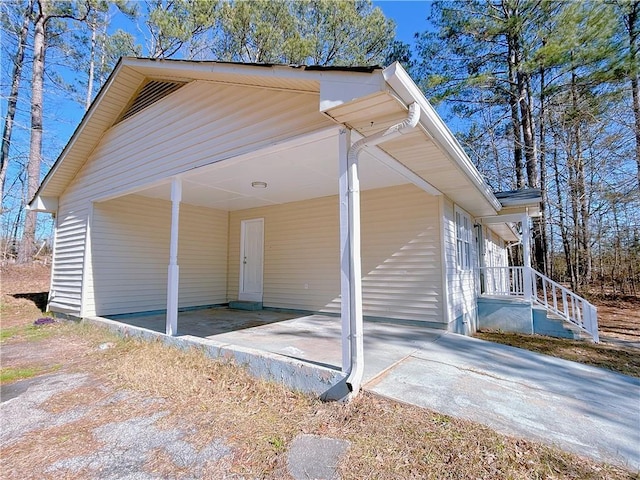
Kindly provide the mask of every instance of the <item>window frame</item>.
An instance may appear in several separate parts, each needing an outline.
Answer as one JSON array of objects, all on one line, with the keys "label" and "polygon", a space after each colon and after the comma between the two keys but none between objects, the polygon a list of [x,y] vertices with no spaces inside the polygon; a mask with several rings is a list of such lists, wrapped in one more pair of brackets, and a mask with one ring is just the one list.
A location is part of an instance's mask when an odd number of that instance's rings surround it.
[{"label": "window frame", "polygon": [[473,239],[473,224],[470,215],[459,207],[455,206],[454,211],[455,240],[456,260],[457,269],[460,271],[468,271],[472,270],[472,256],[471,252]]}]

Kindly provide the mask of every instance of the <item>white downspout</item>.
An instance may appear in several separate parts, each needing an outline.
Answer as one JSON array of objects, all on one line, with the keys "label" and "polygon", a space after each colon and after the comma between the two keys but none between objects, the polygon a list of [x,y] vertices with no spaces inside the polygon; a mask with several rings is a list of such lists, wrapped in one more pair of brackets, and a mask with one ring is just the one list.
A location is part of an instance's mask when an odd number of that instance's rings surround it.
[{"label": "white downspout", "polygon": [[400,136],[415,128],[420,118],[420,108],[415,102],[410,105],[407,118],[403,121],[392,126],[385,130],[361,139],[353,144],[349,149],[347,157],[348,179],[348,221],[349,243],[350,276],[349,287],[349,309],[350,313],[349,330],[345,336],[343,332],[343,342],[348,341],[350,345],[350,360],[347,375],[346,384],[350,392],[350,397],[355,396],[359,392],[364,371],[363,333],[362,290],[361,259],[360,217],[360,190],[358,170],[358,155],[366,147],[374,146]]}]

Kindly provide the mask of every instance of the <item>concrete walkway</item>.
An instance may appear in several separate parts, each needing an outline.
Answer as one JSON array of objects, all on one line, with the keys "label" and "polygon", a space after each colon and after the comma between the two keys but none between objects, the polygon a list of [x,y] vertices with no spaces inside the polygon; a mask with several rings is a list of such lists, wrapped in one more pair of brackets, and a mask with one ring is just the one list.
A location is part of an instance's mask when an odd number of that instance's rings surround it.
[{"label": "concrete walkway", "polygon": [[435,341],[415,351],[364,388],[383,396],[434,410],[449,415],[482,423],[499,432],[555,445],[565,450],[640,471],[640,379],[617,374],[604,370],[511,347],[453,334],[444,334]]},{"label": "concrete walkway", "polygon": [[[419,326],[365,322],[364,344],[365,358],[364,389],[380,395],[486,425],[499,432],[555,445],[565,450],[640,471],[640,379],[515,348]],[[300,317],[272,312],[239,312],[217,309],[213,311],[180,313],[179,334],[201,336],[220,345],[250,349],[258,354],[284,356],[339,371],[341,362],[340,319],[318,314]],[[152,320],[123,320],[162,332],[164,319]],[[230,317],[234,319],[236,329],[229,328]]]}]

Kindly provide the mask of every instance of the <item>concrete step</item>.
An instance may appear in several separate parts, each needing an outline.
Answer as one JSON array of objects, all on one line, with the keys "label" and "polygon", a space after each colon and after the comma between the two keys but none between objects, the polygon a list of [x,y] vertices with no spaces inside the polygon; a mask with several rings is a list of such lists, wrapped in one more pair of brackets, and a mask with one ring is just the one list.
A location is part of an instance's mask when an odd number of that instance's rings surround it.
[{"label": "concrete step", "polygon": [[534,306],[532,310],[533,318],[533,325],[534,333],[544,335],[560,338],[577,339],[582,339],[583,337],[580,329],[574,325],[571,324],[560,317],[547,311],[544,307],[538,306]]},{"label": "concrete step", "polygon": [[229,309],[243,310],[254,311],[263,309],[263,303],[255,301],[243,301],[238,300],[229,302]]}]

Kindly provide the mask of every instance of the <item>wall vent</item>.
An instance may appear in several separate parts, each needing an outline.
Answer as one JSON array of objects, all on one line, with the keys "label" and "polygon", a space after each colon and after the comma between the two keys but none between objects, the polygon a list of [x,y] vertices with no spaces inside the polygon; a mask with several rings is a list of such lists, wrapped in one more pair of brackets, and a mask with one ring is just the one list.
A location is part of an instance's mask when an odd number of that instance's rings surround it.
[{"label": "wall vent", "polygon": [[186,82],[161,81],[155,80],[149,80],[143,86],[115,123],[118,123],[130,117],[172,93],[176,91],[183,86]]}]

